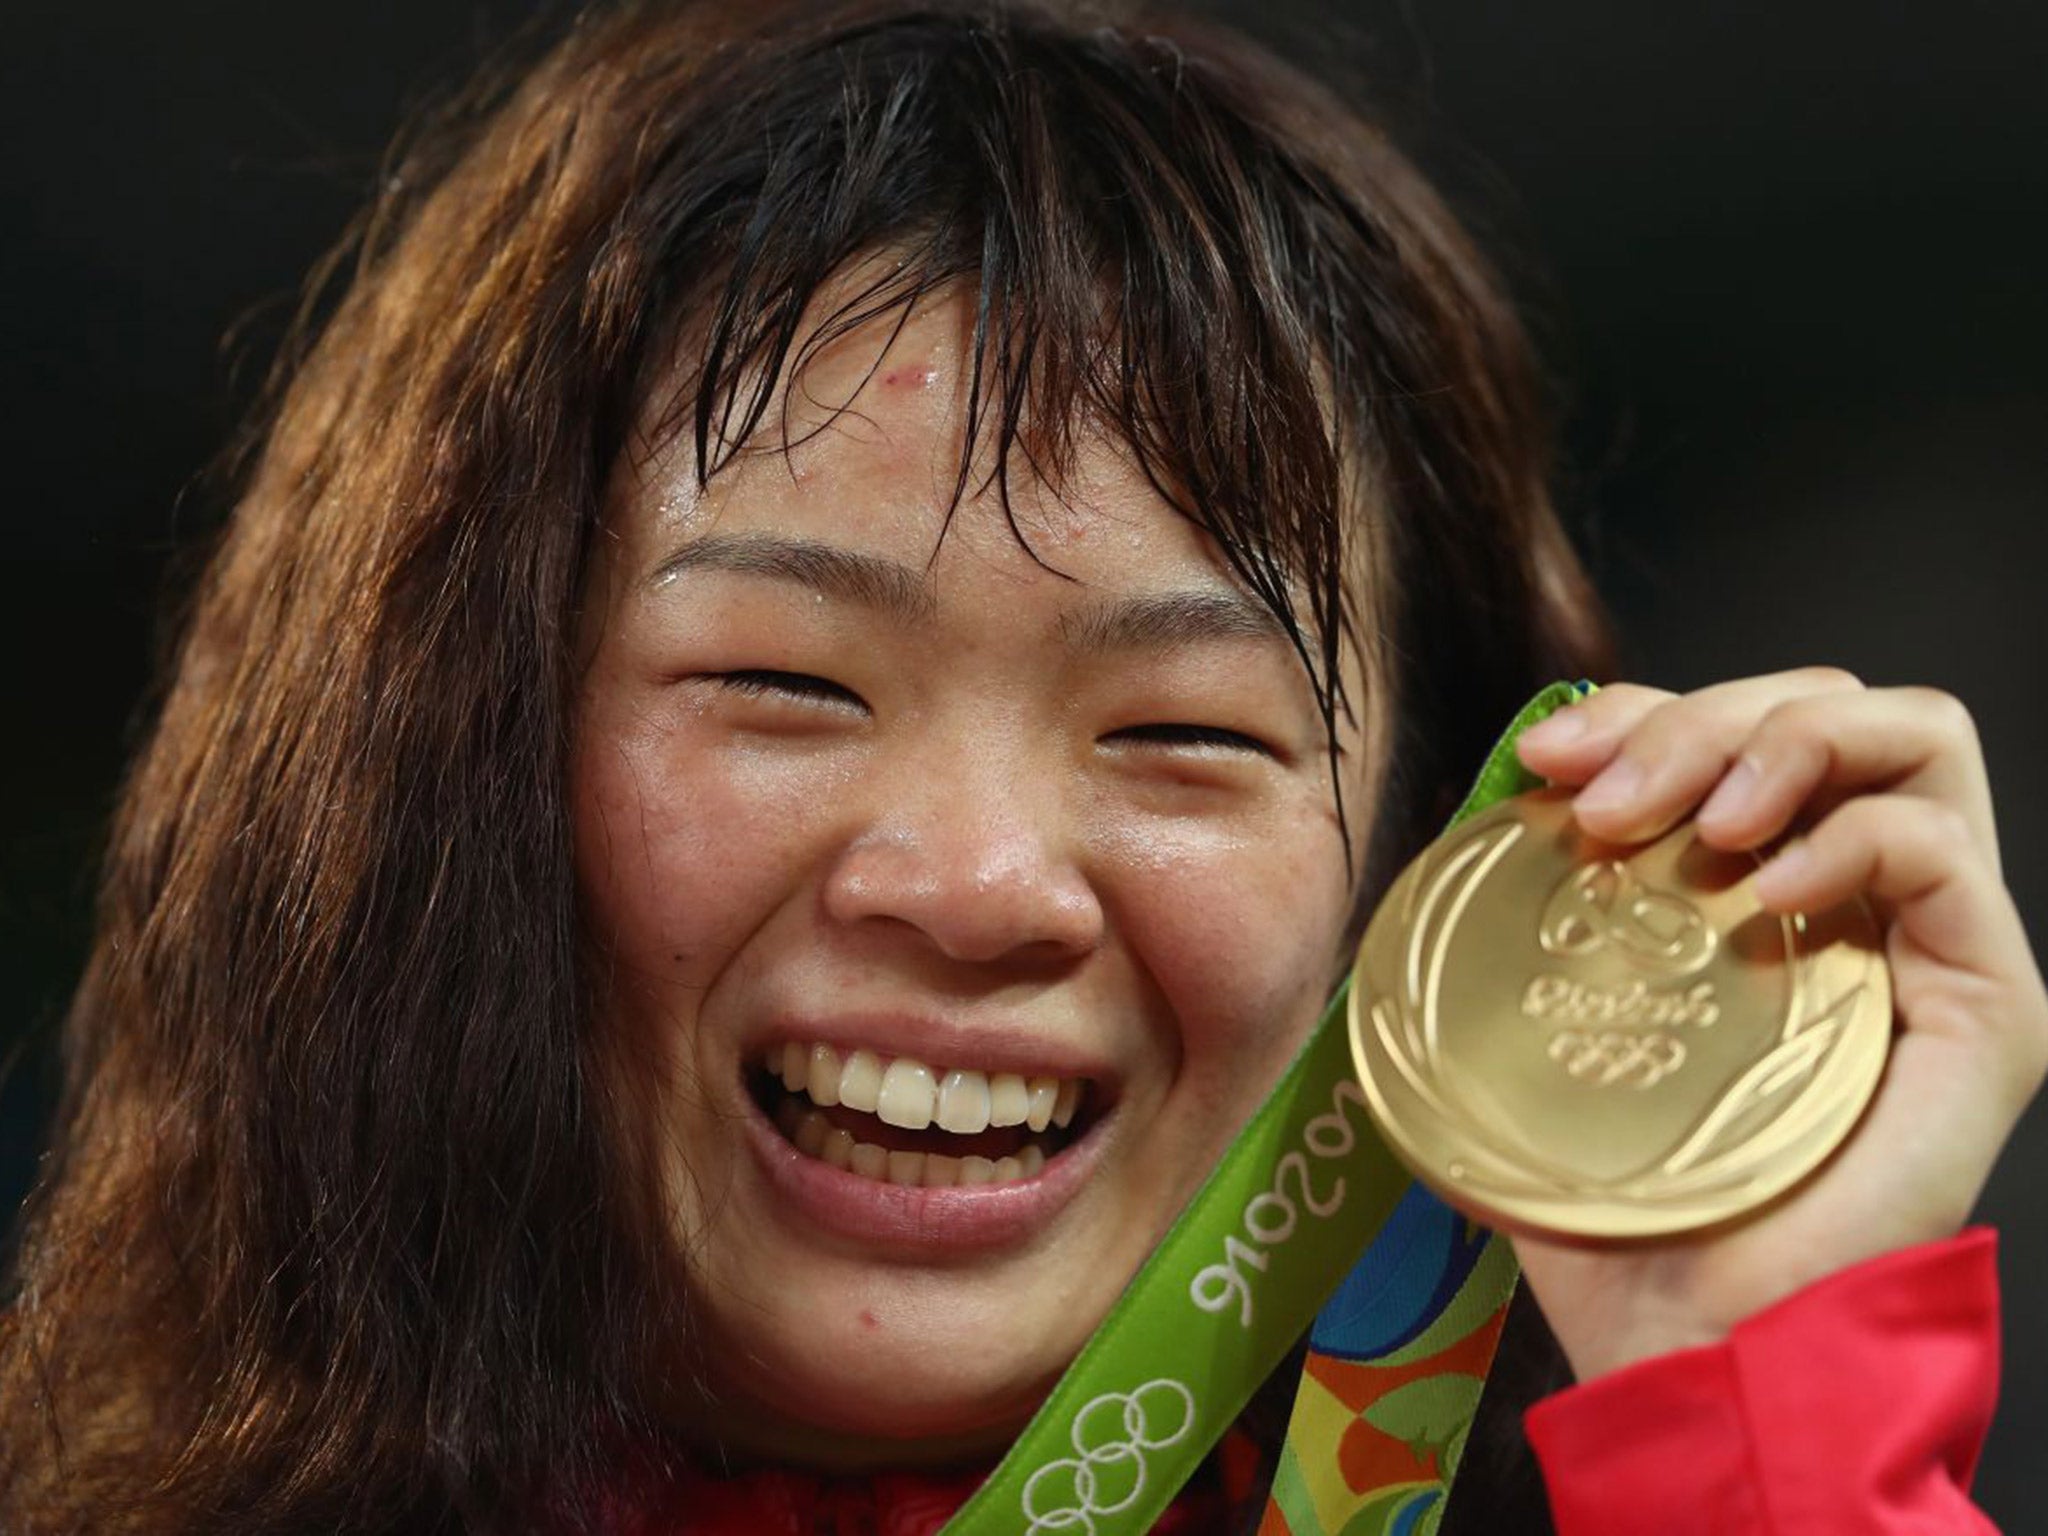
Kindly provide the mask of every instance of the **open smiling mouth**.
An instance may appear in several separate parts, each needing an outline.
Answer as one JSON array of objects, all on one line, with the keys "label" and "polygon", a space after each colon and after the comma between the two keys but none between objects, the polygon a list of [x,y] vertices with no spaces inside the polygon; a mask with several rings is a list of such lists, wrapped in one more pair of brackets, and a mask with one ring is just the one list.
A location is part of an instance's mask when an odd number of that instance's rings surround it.
[{"label": "open smiling mouth", "polygon": [[775,1126],[803,1154],[860,1177],[900,1185],[939,1188],[1007,1183],[1031,1178],[1084,1133],[1092,1117],[1090,1085],[1085,1079],[1026,1076],[924,1064],[908,1057],[889,1058],[861,1048],[844,1054],[825,1044],[791,1042],[770,1048],[749,1070],[749,1089]]}]

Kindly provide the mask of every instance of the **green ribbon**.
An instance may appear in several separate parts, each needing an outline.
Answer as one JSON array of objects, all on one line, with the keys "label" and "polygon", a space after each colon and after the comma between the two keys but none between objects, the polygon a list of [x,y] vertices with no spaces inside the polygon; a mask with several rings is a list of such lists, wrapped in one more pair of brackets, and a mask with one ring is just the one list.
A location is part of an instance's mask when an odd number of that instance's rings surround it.
[{"label": "green ribbon", "polygon": [[[1092,1536],[1134,1536],[1148,1531],[1270,1373],[1287,1357],[1319,1309],[1369,1247],[1413,1182],[1371,1126],[1354,1073],[1345,1020],[1346,982],[1309,1039],[988,1480],[944,1528],[941,1536],[1044,1536],[1070,1531]],[[1586,684],[1550,685],[1519,712],[1491,754],[1451,825],[1539,782],[1516,759],[1513,741],[1527,727],[1584,694]]]}]

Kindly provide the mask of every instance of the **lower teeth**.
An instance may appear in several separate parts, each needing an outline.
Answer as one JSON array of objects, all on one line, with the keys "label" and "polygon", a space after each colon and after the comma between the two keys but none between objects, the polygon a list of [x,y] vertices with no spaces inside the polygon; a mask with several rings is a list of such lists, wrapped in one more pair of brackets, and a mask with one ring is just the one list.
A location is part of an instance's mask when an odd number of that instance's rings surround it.
[{"label": "lower teeth", "polygon": [[831,1124],[822,1113],[803,1110],[794,1100],[784,1100],[775,1118],[784,1135],[804,1154],[862,1177],[898,1185],[936,1188],[1004,1183],[1034,1177],[1045,1166],[1046,1154],[1040,1146],[1026,1143],[1016,1154],[993,1160],[979,1156],[956,1157],[944,1154],[893,1150],[857,1140],[851,1132]]}]

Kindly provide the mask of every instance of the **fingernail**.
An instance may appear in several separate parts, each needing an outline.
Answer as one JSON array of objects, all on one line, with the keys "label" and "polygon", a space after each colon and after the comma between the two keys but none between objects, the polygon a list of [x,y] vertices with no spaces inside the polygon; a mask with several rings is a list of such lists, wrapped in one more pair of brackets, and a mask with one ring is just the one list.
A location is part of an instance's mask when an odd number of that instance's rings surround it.
[{"label": "fingernail", "polygon": [[1700,820],[1722,820],[1737,817],[1748,808],[1761,776],[1760,770],[1751,758],[1745,756],[1738,759],[1702,805],[1698,814]]},{"label": "fingernail", "polygon": [[1619,808],[1632,802],[1636,797],[1644,778],[1642,767],[1625,758],[1612,763],[1594,778],[1575,798],[1574,805],[1578,811],[1601,811]]},{"label": "fingernail", "polygon": [[1812,867],[1812,855],[1803,841],[1795,841],[1779,851],[1759,869],[1753,880],[1753,890],[1760,900],[1771,902],[1781,898],[1797,888]]}]

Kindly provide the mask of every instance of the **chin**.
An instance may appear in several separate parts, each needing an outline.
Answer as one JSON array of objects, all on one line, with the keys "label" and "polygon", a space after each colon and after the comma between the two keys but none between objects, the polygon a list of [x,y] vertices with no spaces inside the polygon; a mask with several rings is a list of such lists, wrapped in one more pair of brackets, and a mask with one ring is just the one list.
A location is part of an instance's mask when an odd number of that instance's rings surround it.
[{"label": "chin", "polygon": [[[738,1426],[759,1454],[826,1467],[930,1464],[1000,1455],[1062,1374],[1072,1351],[1054,1359],[1013,1357],[1002,1346],[1048,1335],[1043,1323],[1009,1315],[977,1329],[966,1324],[979,1311],[968,1307],[950,1315],[926,1305],[848,1307],[843,1295],[809,1314],[814,1319],[838,1310],[851,1321],[848,1330],[808,1329],[809,1338],[733,1340],[718,1351],[718,1358],[752,1362],[744,1380],[726,1380],[712,1428],[723,1444]],[[918,1327],[922,1317],[947,1317],[949,1325],[938,1335]]]}]

